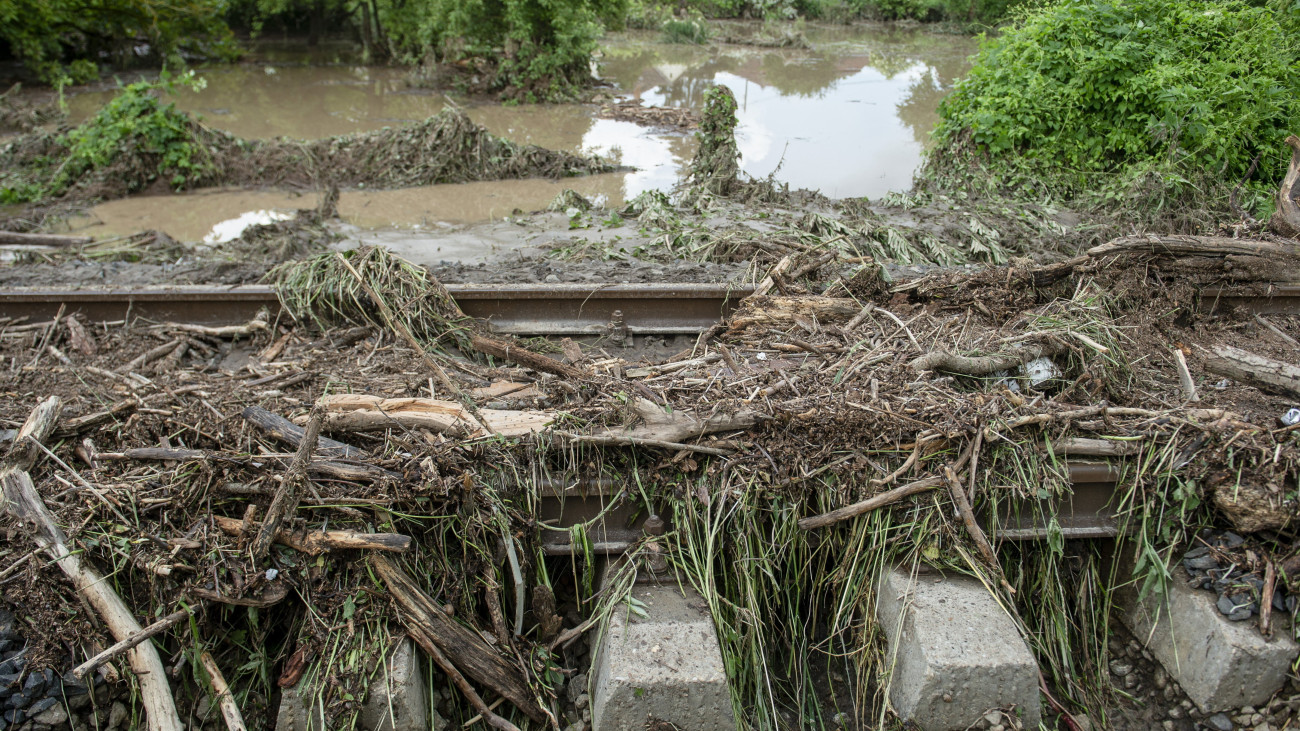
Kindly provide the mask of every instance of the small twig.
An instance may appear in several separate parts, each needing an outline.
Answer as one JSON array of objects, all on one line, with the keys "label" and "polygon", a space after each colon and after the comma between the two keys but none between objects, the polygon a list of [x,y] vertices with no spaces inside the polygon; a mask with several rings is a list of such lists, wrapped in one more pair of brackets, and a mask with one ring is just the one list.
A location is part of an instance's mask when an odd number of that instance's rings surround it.
[{"label": "small twig", "polygon": [[73,669],[72,673],[79,680],[97,668],[150,638],[166,630],[206,607],[205,602],[197,602],[184,609],[173,613],[159,620],[97,654]]},{"label": "small twig", "polygon": [[968,532],[990,569],[994,572],[1004,589],[1013,597],[1016,593],[1004,576],[995,554],[983,530],[978,523],[966,495],[965,490],[951,467],[944,466],[944,474],[949,486],[951,494]]},{"label": "small twig", "polygon": [[800,519],[797,524],[805,531],[834,524],[893,503],[915,494],[943,486],[944,478],[931,477],[909,483],[872,497],[866,500],[816,516]]},{"label": "small twig", "polygon": [[1253,318],[1258,322],[1263,325],[1286,342],[1294,347],[1300,348],[1300,342],[1283,331],[1273,323],[1256,313]]}]

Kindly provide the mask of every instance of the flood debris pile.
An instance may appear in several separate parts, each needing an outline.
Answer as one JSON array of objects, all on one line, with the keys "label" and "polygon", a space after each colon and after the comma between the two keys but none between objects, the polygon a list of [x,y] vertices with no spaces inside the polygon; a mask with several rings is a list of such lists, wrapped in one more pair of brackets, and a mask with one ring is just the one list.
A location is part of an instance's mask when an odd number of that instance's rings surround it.
[{"label": "flood debris pile", "polygon": [[[668,568],[703,595],[717,626],[738,716],[750,728],[828,725],[838,712],[862,724],[891,723],[884,639],[874,609],[876,579],[890,566],[977,575],[1012,613],[1042,668],[1053,718],[1088,715],[1096,725],[1126,703],[1111,686],[1110,593],[1124,582],[1158,593],[1208,530],[1234,532],[1264,571],[1264,586],[1233,586],[1230,597],[1259,591],[1259,632],[1292,633],[1295,489],[1300,453],[1296,428],[1277,421],[1300,398],[1291,357],[1300,319],[1213,307],[1212,286],[1265,296],[1272,277],[1300,260],[1294,241],[1134,236],[1054,264],[953,272],[843,289],[775,272],[730,317],[678,356],[652,363],[569,342],[550,353],[504,340],[464,317],[428,273],[375,248],[320,256],[277,272],[287,314],[226,327],[136,322],[96,325],[64,313],[51,321],[0,323],[7,396],[0,408],[9,448],[2,470],[10,567],[0,588],[28,648],[16,683],[39,672],[103,683],[90,707],[128,696],[154,728],[180,728],[168,719],[214,727],[234,709],[249,728],[268,728],[289,698],[327,729],[352,725],[385,683],[385,659],[410,636],[431,676],[430,710],[451,723],[481,715],[497,728],[583,727],[575,684],[591,660],[583,635],[611,611],[652,611],[627,603],[633,570],[600,585],[591,540],[596,522],[556,526],[537,517],[543,500],[602,481],[615,486],[607,504],[667,518],[667,531],[632,543],[627,569]],[[1133,555],[1066,538],[1055,513],[1071,489],[1069,460],[1112,460],[1121,474],[1113,513]],[[1039,526],[1044,542],[1032,550],[1001,535],[1009,520]],[[151,625],[158,634],[132,649],[111,648]],[[560,541],[574,554],[555,558],[542,547]],[[76,586],[100,592],[81,604]]]},{"label": "flood debris pile", "polygon": [[313,140],[245,140],[208,126],[158,99],[161,85],[144,82],[129,85],[95,116],[75,128],[53,131],[37,131],[18,137],[0,149],[0,194],[4,201],[41,204],[78,203],[118,198],[144,190],[191,189],[210,186],[279,186],[325,190],[331,186],[385,188],[529,177],[563,177],[612,171],[617,167],[607,160],[512,143],[473,123],[462,109],[453,106],[417,124]]}]

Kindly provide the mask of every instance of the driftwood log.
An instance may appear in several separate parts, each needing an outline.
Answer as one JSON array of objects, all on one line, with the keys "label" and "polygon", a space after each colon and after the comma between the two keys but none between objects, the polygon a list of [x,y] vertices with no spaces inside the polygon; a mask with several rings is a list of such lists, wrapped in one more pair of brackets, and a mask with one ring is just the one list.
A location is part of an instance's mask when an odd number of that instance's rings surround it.
[{"label": "driftwood log", "polygon": [[546,722],[546,715],[535,699],[528,683],[515,665],[501,655],[476,632],[446,615],[401,568],[383,556],[371,554],[368,561],[385,585],[400,609],[399,616],[412,635],[432,657],[438,657],[430,646],[471,678],[494,691],[516,705],[523,713],[539,723]]},{"label": "driftwood log", "polygon": [[1279,189],[1276,204],[1276,209],[1269,222],[1272,231],[1281,236],[1295,238],[1300,236],[1300,139],[1295,135],[1289,135],[1284,142],[1293,150],[1287,172]]},{"label": "driftwood log", "polygon": [[[61,409],[61,401],[56,397],[51,397],[37,406],[19,432],[8,454],[0,464],[0,485],[3,489],[4,509],[21,523],[30,524],[32,538],[71,580],[79,594],[98,614],[115,639],[121,642],[142,631],[141,626],[108,582],[93,569],[82,563],[80,555],[69,550],[64,532],[58,527],[28,473],[42,452],[39,445],[52,431]],[[152,644],[143,643],[128,651],[129,663],[138,680],[149,731],[180,731],[184,728],[178,716],[161,659]]]},{"label": "driftwood log", "polygon": [[931,371],[941,371],[973,376],[986,376],[1000,371],[1013,369],[1041,357],[1055,354],[1060,348],[1049,344],[1026,345],[1012,352],[981,356],[963,356],[944,351],[935,351],[919,357],[911,362],[911,367],[918,372]]},{"label": "driftwood log", "polygon": [[1205,357],[1205,368],[1211,372],[1265,390],[1279,392],[1295,398],[1300,398],[1300,367],[1255,354],[1230,346],[1217,346]]},{"label": "driftwood log", "polygon": [[[412,544],[411,536],[389,533],[376,533],[372,534],[345,530],[313,531],[291,531],[281,529],[274,537],[274,542],[306,554],[315,556],[334,550],[354,549],[359,550],[373,550],[399,553],[407,551]],[[222,531],[233,536],[240,536],[244,533],[242,520],[223,516],[213,516],[214,523]]]}]

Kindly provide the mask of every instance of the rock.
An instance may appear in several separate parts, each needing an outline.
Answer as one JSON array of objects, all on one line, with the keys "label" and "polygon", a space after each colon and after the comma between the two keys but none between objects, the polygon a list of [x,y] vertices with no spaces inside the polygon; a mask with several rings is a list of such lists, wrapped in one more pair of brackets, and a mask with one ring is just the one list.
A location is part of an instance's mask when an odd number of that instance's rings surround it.
[{"label": "rock", "polygon": [[107,725],[110,730],[120,728],[127,720],[129,716],[128,710],[124,704],[120,702],[114,702],[111,707],[108,718]]},{"label": "rock", "polygon": [[990,726],[997,725],[1002,722],[1002,712],[994,710],[984,715],[984,719]]},{"label": "rock", "polygon": [[29,717],[38,715],[56,706],[58,702],[56,698],[48,697],[37,701],[29,706],[26,711]]},{"label": "rock", "polygon": [[1122,678],[1127,676],[1133,671],[1133,664],[1118,660],[1113,660],[1109,665],[1111,673],[1118,677]]},{"label": "rock", "polygon": [[1207,555],[1196,558],[1184,560],[1184,566],[1190,571],[1204,571],[1218,568],[1218,561],[1212,556]]},{"label": "rock", "polygon": [[66,711],[61,705],[56,705],[39,714],[33,719],[36,723],[54,727],[59,727],[68,722],[68,716]]},{"label": "rock", "polygon": [[[1222,479],[1213,485],[1213,503],[1239,531],[1250,533],[1266,530],[1276,530],[1285,526],[1295,518],[1298,507],[1294,501],[1284,499],[1282,494],[1274,494],[1265,487],[1257,484],[1237,484],[1234,480]],[[1241,544],[1242,538],[1232,533],[1225,533],[1224,538],[1231,536],[1227,543],[1230,548]]]},{"label": "rock", "polygon": [[1222,713],[1218,713],[1206,719],[1206,725],[1210,728],[1216,731],[1233,731],[1233,724],[1226,714]]}]

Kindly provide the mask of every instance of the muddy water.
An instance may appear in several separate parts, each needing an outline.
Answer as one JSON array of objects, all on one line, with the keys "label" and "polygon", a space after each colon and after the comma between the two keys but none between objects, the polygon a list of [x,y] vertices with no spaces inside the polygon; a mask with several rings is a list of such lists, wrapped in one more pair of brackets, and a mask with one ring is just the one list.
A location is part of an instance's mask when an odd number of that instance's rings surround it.
[{"label": "muddy water", "polygon": [[[908,187],[937,117],[937,103],[967,70],[974,39],[883,25],[806,29],[813,50],[773,49],[742,45],[683,46],[660,43],[657,33],[619,34],[607,40],[599,55],[598,73],[619,92],[649,104],[699,109],[704,89],[715,82],[730,85],[740,102],[738,137],[745,171],[837,197],[879,195]],[[695,150],[689,134],[647,129],[631,123],[596,118],[590,105],[506,106],[463,102],[470,116],[496,134],[518,141],[558,149],[616,154],[636,172],[556,184],[549,181],[510,181],[392,191],[344,193],[339,209],[346,220],[363,228],[425,228],[439,224],[468,223],[541,208],[564,186],[615,204],[646,189],[670,189]],[[178,107],[201,115],[208,124],[247,137],[319,137],[406,123],[426,118],[450,103],[444,95],[408,86],[404,70],[348,64],[345,52],[305,65],[288,45],[261,54],[258,62],[204,70],[205,89],[179,92]],[[183,240],[202,240],[216,225],[250,211],[302,208],[312,203],[280,192],[206,191],[195,194],[116,201],[99,207],[74,227],[94,235],[111,235],[147,227],[161,228]],[[69,102],[75,120],[91,115],[109,96],[110,92],[80,94]],[[723,36],[753,34],[756,26],[724,25]]]}]

